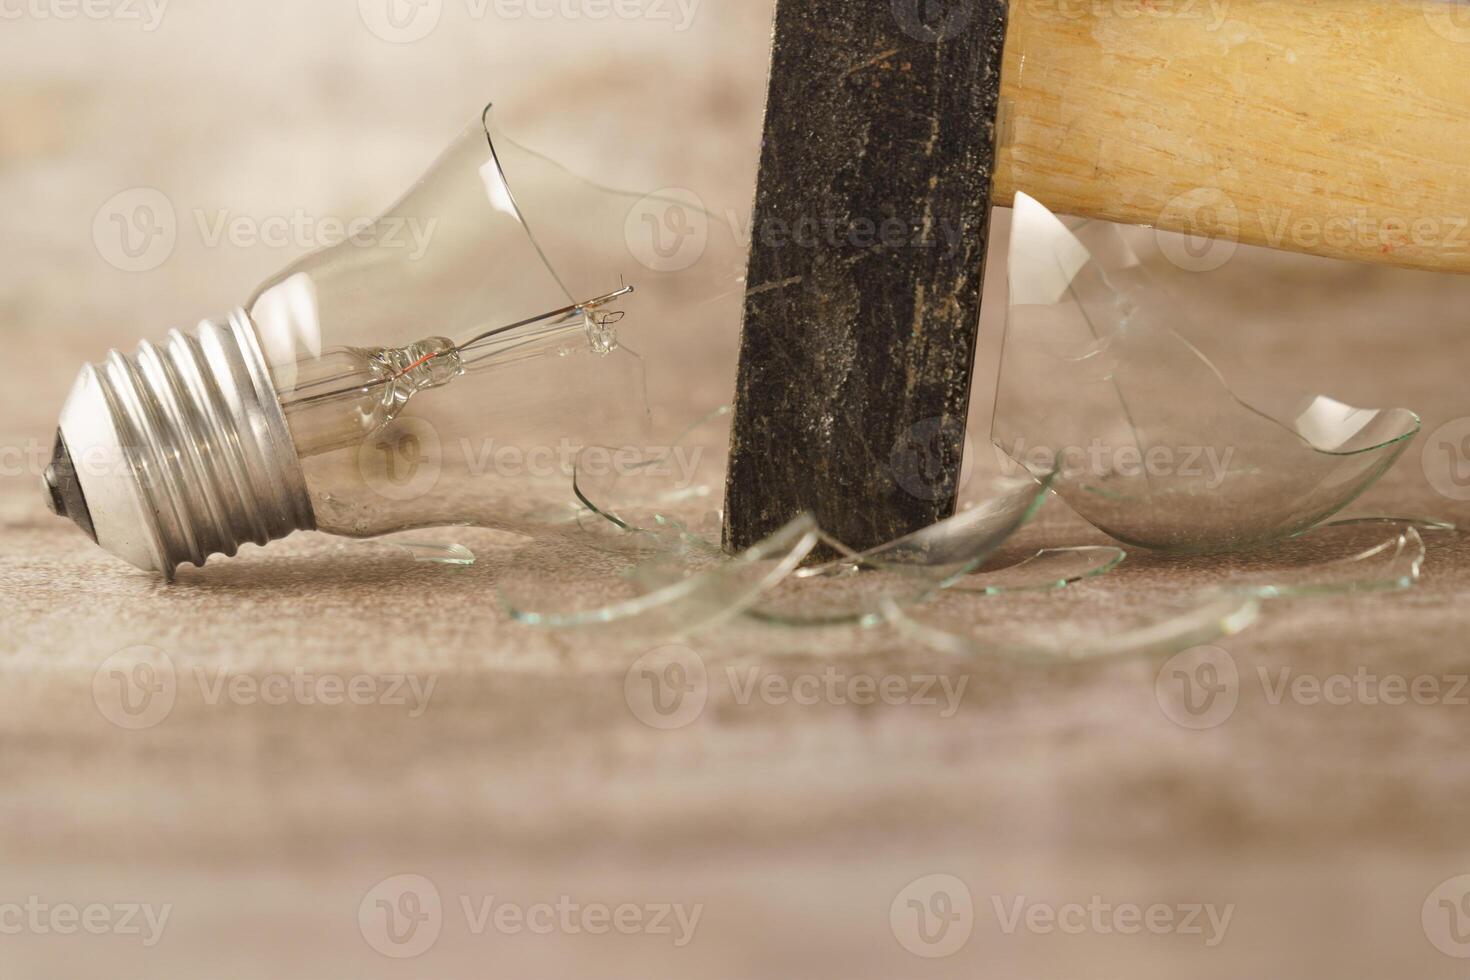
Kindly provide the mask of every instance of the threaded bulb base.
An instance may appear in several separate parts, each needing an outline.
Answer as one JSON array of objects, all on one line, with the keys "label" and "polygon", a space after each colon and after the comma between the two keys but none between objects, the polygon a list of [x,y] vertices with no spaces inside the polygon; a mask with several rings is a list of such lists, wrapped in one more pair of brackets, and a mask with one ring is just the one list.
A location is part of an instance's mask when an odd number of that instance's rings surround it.
[{"label": "threaded bulb base", "polygon": [[192,333],[173,331],[163,346],[144,342],[132,358],[113,350],[103,363],[85,367],[63,413],[60,431],[99,544],[134,564],[171,578],[180,564],[203,565],[212,554],[234,555],[246,541],[261,545],[315,525],[302,469],[249,318],[239,309],[223,321],[205,321]]}]

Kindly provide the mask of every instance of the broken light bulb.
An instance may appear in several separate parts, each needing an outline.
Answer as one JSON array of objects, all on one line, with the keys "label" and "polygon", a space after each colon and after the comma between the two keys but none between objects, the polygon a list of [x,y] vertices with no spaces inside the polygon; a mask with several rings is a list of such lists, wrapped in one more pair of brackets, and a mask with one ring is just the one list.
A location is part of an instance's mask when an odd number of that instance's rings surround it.
[{"label": "broken light bulb", "polygon": [[[44,479],[48,503],[117,557],[171,577],[178,566],[310,528],[360,538],[431,526],[470,524],[528,533],[571,518],[570,464],[585,444],[620,445],[639,434],[646,415],[641,361],[616,339],[617,308],[635,289],[620,275],[621,251],[590,247],[587,234],[549,235],[543,222],[609,214],[618,204],[602,191],[495,133],[488,107],[403,199],[373,225],[331,248],[306,256],[266,283],[241,309],[127,357],[114,350],[103,363],[85,366],[62,411],[53,459]],[[384,229],[410,220],[429,232],[421,253]]]}]

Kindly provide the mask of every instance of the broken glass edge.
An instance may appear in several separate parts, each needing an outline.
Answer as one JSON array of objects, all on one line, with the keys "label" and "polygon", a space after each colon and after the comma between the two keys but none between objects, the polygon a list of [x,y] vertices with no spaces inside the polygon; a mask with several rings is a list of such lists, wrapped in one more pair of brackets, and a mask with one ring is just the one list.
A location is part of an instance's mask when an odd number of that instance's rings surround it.
[{"label": "broken glass edge", "polygon": [[1456,533],[1460,530],[1455,523],[1432,517],[1418,516],[1399,516],[1372,514],[1340,516],[1300,532],[1298,536],[1310,533],[1319,527],[1330,526],[1367,525],[1378,524],[1407,525],[1421,532],[1440,533]]},{"label": "broken glass edge", "polygon": [[[1286,578],[1284,573],[1260,572],[1257,582],[1247,581],[1227,582],[1222,588],[1232,593],[1266,599],[1320,597],[1371,592],[1402,591],[1413,587],[1420,579],[1428,550],[1414,522],[1375,518],[1371,519],[1351,518],[1341,521],[1329,521],[1306,531],[1299,538],[1332,528],[1380,524],[1400,528],[1392,536],[1355,554],[1317,564],[1306,569],[1301,582],[1270,581],[1273,577]],[[1347,575],[1337,580],[1331,580],[1332,573],[1346,569]],[[1355,566],[1370,566],[1361,571]]]},{"label": "broken glass edge", "polygon": [[672,632],[681,634],[705,627],[740,613],[763,593],[781,581],[810,554],[817,542],[816,522],[808,515],[802,515],[766,539],[738,555],[726,557],[716,567],[681,578],[652,591],[583,611],[563,613],[553,613],[520,608],[514,599],[499,589],[502,605],[513,619],[526,625],[557,629],[574,628],[625,621],[659,612],[668,613],[676,603],[689,602],[732,578],[734,573],[763,562],[772,562],[772,568],[753,583],[719,599],[715,608],[678,624]]},{"label": "broken glass edge", "polygon": [[1084,580],[1108,574],[1122,564],[1128,554],[1123,549],[1112,546],[1073,546],[1053,548],[1043,548],[1018,562],[998,569],[976,572],[952,586],[950,590],[957,593],[994,596],[1023,591],[1050,591],[1060,589]]},{"label": "broken glass edge", "polygon": [[[1076,277],[1089,265],[1120,301],[1143,291],[1146,299],[1166,295],[1142,267],[1116,225],[1104,222],[1083,222],[1071,226],[1026,194],[1018,193],[1014,201],[1007,339],[1002,345],[1001,372],[1007,370],[1006,352],[1014,329],[1008,322],[1017,307],[1058,305],[1061,295],[1070,295],[1087,321],[1097,345],[1092,353],[1104,351],[1128,324],[1132,314],[1127,314],[1120,329],[1100,337],[1087,312],[1087,305],[1076,292]],[[1157,334],[1180,344],[1197,363],[1205,367],[1234,405],[1269,423],[1317,456],[1344,458],[1378,453],[1378,458],[1344,485],[1346,489],[1338,498],[1308,499],[1300,514],[1284,508],[1275,528],[1230,528],[1212,538],[1202,531],[1194,536],[1168,532],[1145,534],[1126,520],[1112,520],[1081,502],[1073,505],[1090,522],[1124,543],[1179,553],[1204,553],[1243,550],[1299,533],[1341,512],[1379,479],[1420,431],[1421,419],[1408,409],[1361,410],[1327,399],[1350,416],[1369,411],[1400,430],[1369,445],[1340,450],[1312,442],[1303,429],[1244,399],[1218,368],[1195,344],[1165,323],[1149,323]],[[1071,494],[1090,495],[1139,508],[1154,508],[1159,498],[1179,493],[1196,496],[1200,488],[1188,485],[1159,491],[1149,484],[1146,494],[1119,492],[1082,480],[1070,487],[1067,480],[1058,480],[1056,490],[1070,502]],[[998,383],[991,440],[1002,453],[1017,458],[1006,449],[1003,429],[1014,428],[1010,435],[1028,438],[1035,434],[1003,421],[1012,414],[1025,415],[1024,407],[1015,412],[1002,405],[1006,383]],[[1128,262],[1094,253],[1073,233],[1092,223],[1104,228]],[[1145,455],[1144,442],[1123,394],[1118,392],[1119,406],[1133,433],[1132,448]],[[1123,271],[1134,274],[1140,283],[1125,291],[1113,283],[1111,276]]]},{"label": "broken glass edge", "polygon": [[[892,602],[884,603],[884,618],[907,635],[933,649],[954,655],[1003,657],[1034,662],[1074,662],[1171,653],[1238,633],[1254,623],[1268,600],[1323,597],[1408,590],[1419,581],[1427,551],[1419,529],[1442,533],[1454,531],[1454,525],[1432,518],[1397,518],[1369,515],[1329,521],[1302,532],[1298,538],[1335,527],[1382,525],[1399,528],[1391,537],[1353,555],[1309,566],[1303,573],[1305,581],[1295,584],[1267,581],[1274,573],[1262,573],[1260,583],[1232,582],[1201,592],[1185,611],[1080,645],[1068,644],[987,642],[984,637],[958,634],[926,622]],[[1335,571],[1372,563],[1373,569],[1336,582],[1326,580]],[[995,595],[979,590],[953,589],[954,594]],[[1023,566],[1032,558],[999,571],[1000,575]]]},{"label": "broken glass edge", "polygon": [[990,550],[968,554],[962,559],[929,565],[923,562],[903,561],[888,557],[906,553],[911,549],[923,552],[928,544],[962,536],[962,530],[986,516],[985,507],[998,499],[993,496],[981,500],[973,507],[916,531],[865,551],[855,551],[823,531],[823,541],[844,555],[828,562],[800,570],[797,574],[804,579],[850,574],[849,567],[902,572],[919,567],[941,567],[953,569],[941,583],[942,588],[978,567],[1013,533],[1031,521],[1044,504],[1057,472],[1054,467],[1040,476],[1014,477],[997,475],[994,482],[1009,481],[1015,494],[1030,493],[1030,498],[1025,508],[1019,512],[1011,529],[998,539],[986,538]]},{"label": "broken glass edge", "polygon": [[1099,637],[1084,644],[1050,644],[1038,639],[1034,642],[987,642],[983,636],[964,636],[920,621],[894,603],[884,604],[884,619],[906,636],[937,652],[962,657],[993,657],[1035,664],[1074,663],[1166,655],[1241,633],[1258,619],[1263,601],[1257,597],[1214,594],[1202,597],[1182,610],[1129,629]]},{"label": "broken glass edge", "polygon": [[[1032,477],[996,477],[1014,485],[1010,492],[1017,502],[1012,513],[999,515],[986,509],[986,505],[1005,501],[1005,496],[988,498],[973,508],[888,543],[863,552],[854,552],[818,529],[819,538],[851,556],[795,571],[793,578],[847,578],[867,570],[895,575],[894,591],[901,590],[906,594],[900,598],[891,593],[863,597],[860,607],[839,612],[797,615],[755,605],[745,611],[745,617],[767,624],[798,628],[821,628],[850,625],[867,628],[884,622],[883,604],[898,601],[908,605],[919,604],[960,581],[986,562],[1008,539],[1033,519],[1047,499],[1054,471],[1039,479]],[[1000,525],[995,532],[979,539],[952,560],[926,564],[920,562],[891,560],[884,556],[904,554],[912,549],[922,555],[935,549],[942,552],[948,538],[963,541],[972,524],[997,519]]]},{"label": "broken glass edge", "polygon": [[429,542],[406,541],[383,543],[407,553],[417,562],[439,564],[462,567],[475,565],[477,558],[473,551],[463,543],[453,542],[440,544]]},{"label": "broken glass edge", "polygon": [[[573,463],[572,490],[577,500],[595,515],[626,531],[650,531],[655,529],[638,526],[616,513],[608,503],[594,500],[595,494],[587,492],[584,459],[589,452],[595,450],[613,452],[612,447],[586,447],[577,453]],[[633,470],[648,470],[670,461],[676,451],[685,444],[693,433],[715,421],[732,415],[734,407],[725,403],[687,426],[671,441],[669,450],[631,465]],[[657,506],[707,494],[710,488],[702,485],[683,489],[677,496],[662,497],[646,506]]]}]

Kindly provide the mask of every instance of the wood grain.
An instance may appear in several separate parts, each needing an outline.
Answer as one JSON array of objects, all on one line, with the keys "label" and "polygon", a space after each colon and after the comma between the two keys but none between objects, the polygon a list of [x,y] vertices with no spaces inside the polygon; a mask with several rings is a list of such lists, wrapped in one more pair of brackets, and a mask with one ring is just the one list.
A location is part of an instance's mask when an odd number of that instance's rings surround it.
[{"label": "wood grain", "polygon": [[988,228],[1006,5],[998,0],[973,4],[969,17],[930,33],[916,16],[874,16],[872,0],[779,0],[755,208],[727,485],[725,539],[729,550],[747,549],[802,513],[812,513],[826,531],[855,550],[874,548],[953,514],[973,366]]},{"label": "wood grain", "polygon": [[[1409,0],[1019,0],[1013,3],[1006,52],[995,203],[1009,205],[1016,191],[1026,191],[1057,211],[1347,259],[1464,273],[1470,265],[1470,7],[1461,3]],[[1213,254],[1201,244],[1197,260],[1207,268]]]}]

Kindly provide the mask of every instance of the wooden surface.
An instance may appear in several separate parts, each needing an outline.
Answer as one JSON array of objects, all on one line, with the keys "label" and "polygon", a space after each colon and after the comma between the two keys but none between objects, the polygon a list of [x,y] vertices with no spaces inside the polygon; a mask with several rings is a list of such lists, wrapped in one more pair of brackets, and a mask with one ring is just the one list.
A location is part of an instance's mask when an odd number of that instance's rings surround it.
[{"label": "wooden surface", "polygon": [[[0,323],[14,370],[0,397],[0,903],[152,902],[174,906],[163,940],[150,949],[128,936],[0,935],[0,975],[18,978],[686,977],[1296,978],[1450,980],[1466,970],[1428,942],[1420,911],[1438,883],[1469,871],[1465,706],[1270,703],[1257,673],[1453,675],[1470,672],[1470,554],[1462,542],[1433,548],[1418,592],[1278,604],[1255,629],[1225,643],[1247,685],[1232,719],[1209,732],[1170,724],[1153,696],[1157,663],[1041,671],[938,659],[886,633],[713,634],[692,643],[714,678],[705,711],[681,730],[651,729],[628,708],[623,684],[636,650],[514,627],[493,602],[505,545],[484,547],[474,568],[423,567],[392,553],[303,536],[183,575],[170,587],[119,565],[43,510],[27,446],[42,456],[79,361],[226,309],[296,254],[291,248],[203,240],[193,215],[366,214],[395,196],[490,94],[519,110],[510,131],[568,152],[613,137],[660,160],[659,184],[696,189],[713,211],[750,205],[771,14],[758,4],[708,4],[684,34],[657,23],[468,20],[446,3],[442,28],[415,44],[391,45],[365,33],[355,4],[260,3],[177,6],[151,35],[113,22],[4,22],[0,38]],[[1431,433],[1465,413],[1465,280],[1242,248],[1214,274],[1190,274],[1151,248],[1146,260],[1206,316],[1203,342],[1234,349],[1250,368],[1363,405],[1408,405],[1425,415],[1425,434],[1361,506],[1470,520],[1470,505],[1435,493],[1424,472]],[[509,902],[702,902],[696,940],[680,949],[664,936],[472,933],[457,906],[490,895]],[[670,424],[688,420],[733,389],[739,296],[717,325],[628,323]],[[993,909],[1022,895],[1035,902],[1235,903],[1226,940],[1210,949],[1191,936],[1004,932]],[[728,669],[795,682],[805,676],[970,677],[960,709],[737,698]],[[260,681],[300,670],[339,678],[409,674],[437,681],[427,710],[205,697],[220,677]],[[451,913],[434,948],[418,959],[383,958],[359,930],[358,909],[378,882],[407,873],[432,879]],[[91,230],[104,201],[138,185],[165,191],[182,220],[174,254],[150,272],[122,273],[100,255]],[[890,908],[906,884],[931,873],[962,878],[978,914],[969,944],[947,960],[913,957],[890,930]],[[168,653],[180,681],[171,713],[144,731],[119,729],[101,711],[92,684],[110,657],[141,643]],[[1104,587],[1123,605],[1218,581],[1210,564],[1133,557]],[[972,431],[983,434],[999,332],[993,315],[983,322]],[[1100,540],[1056,507],[1032,543],[1075,544]],[[1051,596],[1059,623],[1078,616],[1075,599]],[[568,588],[597,571],[563,562]],[[1437,448],[1429,472],[1449,475]]]},{"label": "wooden surface", "polygon": [[1017,190],[1028,192],[1053,210],[1322,255],[1463,273],[1470,270],[1470,16],[1455,0],[1233,0],[1228,3],[1014,3],[1006,52],[1000,158],[995,187],[995,203],[1009,206]]},{"label": "wooden surface", "polygon": [[972,6],[961,28],[944,37],[948,22],[873,16],[870,0],[781,0],[777,7],[760,168],[755,201],[725,514],[725,546],[731,552],[749,548],[805,512],[852,550],[872,549],[954,514],[985,264],[1006,7],[995,0]]}]

